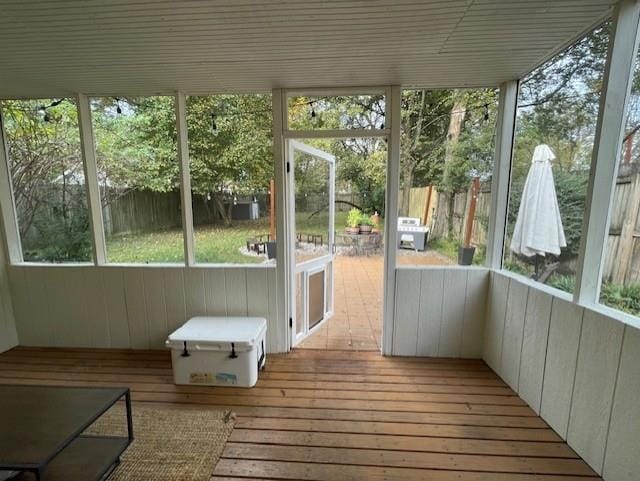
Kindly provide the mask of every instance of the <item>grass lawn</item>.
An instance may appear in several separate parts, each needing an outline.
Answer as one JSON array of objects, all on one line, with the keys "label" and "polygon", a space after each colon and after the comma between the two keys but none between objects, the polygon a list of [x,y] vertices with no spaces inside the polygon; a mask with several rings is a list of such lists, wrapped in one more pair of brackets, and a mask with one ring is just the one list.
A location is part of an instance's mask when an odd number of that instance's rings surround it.
[{"label": "grass lawn", "polygon": [[[244,255],[238,250],[246,244],[246,240],[257,235],[269,233],[269,218],[263,218],[256,221],[235,221],[230,227],[218,226],[201,226],[195,228],[195,254],[197,263],[228,263],[251,264],[264,262],[264,258]],[[173,229],[153,232],[116,235],[107,240],[108,262],[121,263],[184,263],[182,229]],[[321,213],[310,217],[308,213],[298,213],[296,218],[297,232],[321,234],[326,234],[328,229],[328,213]],[[346,225],[347,212],[336,212],[335,226],[339,229]]]}]

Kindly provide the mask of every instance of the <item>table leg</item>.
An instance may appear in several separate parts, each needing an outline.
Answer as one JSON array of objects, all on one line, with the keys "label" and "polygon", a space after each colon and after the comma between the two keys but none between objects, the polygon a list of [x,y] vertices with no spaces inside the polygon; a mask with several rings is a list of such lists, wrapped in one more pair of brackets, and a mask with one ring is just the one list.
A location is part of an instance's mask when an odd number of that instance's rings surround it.
[{"label": "table leg", "polygon": [[127,413],[127,421],[128,437],[129,441],[133,441],[134,437],[133,430],[132,413],[131,404],[131,394],[128,390],[125,395],[126,409]]}]

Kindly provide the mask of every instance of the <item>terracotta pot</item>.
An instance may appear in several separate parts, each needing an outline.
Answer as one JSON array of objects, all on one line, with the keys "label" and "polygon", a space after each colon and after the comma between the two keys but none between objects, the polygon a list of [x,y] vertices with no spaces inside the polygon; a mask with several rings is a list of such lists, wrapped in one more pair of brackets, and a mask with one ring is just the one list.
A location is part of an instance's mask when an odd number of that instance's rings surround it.
[{"label": "terracotta pot", "polygon": [[345,231],[347,234],[357,234],[360,232],[360,228],[358,227],[347,227],[346,226]]},{"label": "terracotta pot", "polygon": [[368,225],[360,225],[359,230],[360,233],[363,234],[370,234],[372,231],[372,226]]}]

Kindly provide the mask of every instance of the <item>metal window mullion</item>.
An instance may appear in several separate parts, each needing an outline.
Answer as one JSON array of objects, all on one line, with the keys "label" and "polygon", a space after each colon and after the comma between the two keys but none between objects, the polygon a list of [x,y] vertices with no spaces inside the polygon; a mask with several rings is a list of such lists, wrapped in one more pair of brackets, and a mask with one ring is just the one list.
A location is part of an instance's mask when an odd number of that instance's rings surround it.
[{"label": "metal window mullion", "polygon": [[491,197],[487,237],[487,248],[486,266],[493,269],[501,269],[508,211],[511,164],[513,148],[517,107],[518,87],[518,80],[511,80],[500,85],[499,101],[497,123],[497,135],[495,143],[495,156],[491,186]]},{"label": "metal window mullion", "polygon": [[188,135],[186,121],[186,97],[184,93],[178,92],[175,96],[175,108],[178,158],[180,181],[181,209],[184,250],[184,259],[187,266],[195,265],[194,237],[192,203],[192,197],[190,177],[189,155],[188,144]]},{"label": "metal window mullion", "polygon": [[389,104],[387,111],[389,117],[385,118],[385,124],[389,124],[390,131],[387,148],[387,168],[385,212],[384,273],[383,322],[382,354],[387,355],[392,354],[393,340],[393,331],[395,319],[395,290],[396,268],[397,224],[400,180],[400,145],[401,123],[401,103],[402,91],[400,86],[393,86],[387,91],[389,92],[385,101]]},{"label": "metal window mullion", "polygon": [[6,142],[6,134],[4,128],[4,122],[0,108],[0,205],[4,231],[7,253],[12,264],[23,262],[23,256],[17,218],[17,213],[14,199],[10,165],[9,166],[8,146]]},{"label": "metal window mullion", "polygon": [[610,219],[610,214],[619,162],[628,101],[631,89],[634,66],[638,47],[638,28],[640,20],[640,3],[635,0],[622,0],[616,8],[605,69],[588,186],[578,264],[574,301],[584,304],[594,304],[598,302],[600,290],[601,278]]},{"label": "metal window mullion", "polygon": [[291,347],[292,335],[289,323],[289,319],[293,317],[293,310],[290,302],[292,295],[291,272],[289,264],[289,248],[287,223],[287,215],[288,203],[286,199],[288,192],[286,188],[285,149],[283,131],[286,127],[286,96],[282,89],[273,89],[272,94],[273,149],[275,185],[276,235],[276,277],[278,282],[276,286],[278,311],[283,314],[277,318],[284,326],[284,330],[280,334],[278,341],[279,350],[288,351]]},{"label": "metal window mullion", "polygon": [[83,94],[76,94],[77,109],[85,183],[93,248],[93,260],[95,265],[104,265],[107,260],[106,247],[98,173],[94,138],[93,134],[91,112],[89,98]]}]

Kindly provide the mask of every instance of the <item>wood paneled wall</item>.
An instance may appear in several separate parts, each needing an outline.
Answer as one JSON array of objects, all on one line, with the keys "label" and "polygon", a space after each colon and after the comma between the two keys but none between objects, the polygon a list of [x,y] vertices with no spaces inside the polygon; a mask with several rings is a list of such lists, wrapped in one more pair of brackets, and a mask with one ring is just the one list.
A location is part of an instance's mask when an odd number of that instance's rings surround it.
[{"label": "wood paneled wall", "polygon": [[279,315],[276,292],[276,267],[219,267],[145,266],[136,267],[50,266],[17,265],[9,267],[11,290],[20,345],[43,346],[137,348],[163,348],[167,335],[191,317],[197,315],[258,316],[268,318],[267,347],[269,352],[282,352],[285,348],[285,322],[277,322]]},{"label": "wood paneled wall", "polygon": [[396,303],[392,355],[413,356],[428,356],[470,358],[481,358],[483,349],[484,317],[489,276],[488,269],[473,267],[399,267],[396,276]]},{"label": "wood paneled wall", "polygon": [[508,274],[492,272],[487,303],[484,359],[555,431],[607,481],[636,481],[640,472],[640,402],[640,331],[615,319],[575,304],[546,288],[534,286],[529,282]]}]

